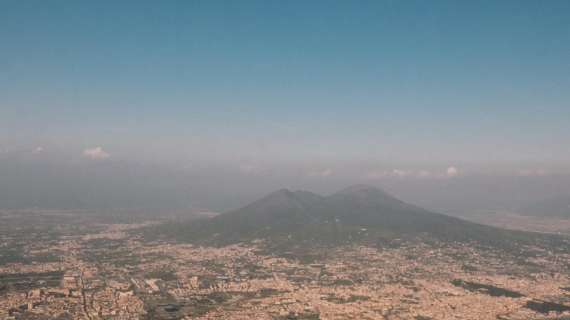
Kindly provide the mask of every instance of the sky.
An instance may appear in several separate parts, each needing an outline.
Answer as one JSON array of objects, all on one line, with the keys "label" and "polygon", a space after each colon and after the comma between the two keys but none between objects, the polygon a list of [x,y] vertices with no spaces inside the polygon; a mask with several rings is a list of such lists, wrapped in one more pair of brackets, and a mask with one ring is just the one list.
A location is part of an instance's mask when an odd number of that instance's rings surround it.
[{"label": "sky", "polygon": [[385,177],[452,178],[471,173],[510,172],[514,175],[539,175],[570,172],[570,105],[570,1],[159,1],[5,1],[0,2],[0,161],[14,160],[45,164],[88,166],[114,162],[164,166],[172,169],[223,172],[229,167],[250,175],[271,174],[285,170],[301,170],[308,178],[321,179],[339,174],[380,179]]}]

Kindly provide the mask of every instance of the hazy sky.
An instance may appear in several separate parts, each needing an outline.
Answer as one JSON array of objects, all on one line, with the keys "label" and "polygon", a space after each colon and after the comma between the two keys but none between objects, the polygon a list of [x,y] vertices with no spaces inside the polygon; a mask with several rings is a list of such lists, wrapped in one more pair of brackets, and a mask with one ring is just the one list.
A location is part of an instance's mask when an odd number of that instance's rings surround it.
[{"label": "hazy sky", "polygon": [[350,164],[362,169],[354,175],[375,179],[387,176],[454,177],[474,170],[508,170],[525,176],[568,170],[570,157],[570,1],[137,1],[9,1],[0,2],[0,160],[16,154],[41,161],[80,163],[118,161],[172,165],[178,168],[234,167],[248,174],[263,174],[290,164],[301,166],[308,177],[321,178],[333,176]]}]

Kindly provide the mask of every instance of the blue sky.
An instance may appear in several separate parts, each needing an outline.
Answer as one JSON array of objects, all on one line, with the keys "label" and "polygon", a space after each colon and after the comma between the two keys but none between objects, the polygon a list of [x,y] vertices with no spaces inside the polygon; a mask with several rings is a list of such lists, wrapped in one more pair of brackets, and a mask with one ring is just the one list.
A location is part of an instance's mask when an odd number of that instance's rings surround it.
[{"label": "blue sky", "polygon": [[429,164],[444,168],[463,165],[490,166],[526,163],[541,169],[564,166],[570,159],[570,90],[570,1],[112,1],[3,1],[0,5],[0,146],[5,153],[37,149],[56,157],[84,157],[101,146],[102,159],[168,163],[229,163],[244,166],[261,163],[277,166],[282,162],[321,163],[382,163],[422,168]]}]

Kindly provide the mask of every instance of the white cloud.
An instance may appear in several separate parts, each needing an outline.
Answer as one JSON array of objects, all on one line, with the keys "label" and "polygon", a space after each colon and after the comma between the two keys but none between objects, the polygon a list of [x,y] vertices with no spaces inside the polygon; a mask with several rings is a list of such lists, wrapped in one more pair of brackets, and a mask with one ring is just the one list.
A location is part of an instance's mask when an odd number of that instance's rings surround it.
[{"label": "white cloud", "polygon": [[548,174],[548,171],[547,171],[543,169],[524,169],[517,172],[518,176],[544,176]]},{"label": "white cloud", "polygon": [[263,168],[253,164],[249,164],[245,163],[247,164],[241,164],[239,167],[240,172],[250,175],[257,175],[263,173]]},{"label": "white cloud", "polygon": [[94,160],[99,160],[106,159],[110,157],[110,154],[105,151],[104,151],[102,147],[98,146],[93,148],[88,148],[83,151],[83,156]]},{"label": "white cloud", "polygon": [[41,146],[39,146],[35,148],[32,152],[34,154],[39,154],[43,152],[44,150],[45,149]]},{"label": "white cloud", "polygon": [[333,173],[334,172],[330,169],[324,169],[322,170],[318,170],[312,171],[308,173],[308,176],[313,177],[327,177],[332,175]]},{"label": "white cloud", "polygon": [[392,175],[398,177],[407,177],[413,175],[413,171],[407,170],[395,169],[392,171]]},{"label": "white cloud", "polygon": [[442,171],[432,171],[424,169],[412,170],[403,169],[381,170],[372,171],[368,173],[364,176],[366,179],[375,180],[386,178],[395,178],[418,179],[439,179],[453,177],[460,175],[460,170],[453,166],[452,166]]},{"label": "white cloud", "polygon": [[459,171],[456,167],[452,166],[451,166],[447,168],[446,173],[448,177],[453,177],[458,176],[460,172]]},{"label": "white cloud", "polygon": [[417,174],[418,177],[423,178],[428,178],[432,176],[432,173],[430,171],[424,170],[420,170]]},{"label": "white cloud", "polygon": [[394,169],[390,171],[372,171],[365,175],[366,179],[375,180],[380,179],[388,177],[407,178],[424,178],[433,177],[433,175],[430,171],[424,170],[415,171],[413,170]]},{"label": "white cloud", "polygon": [[384,171],[373,171],[368,173],[367,173],[365,177],[366,179],[375,180],[381,179],[386,177],[389,176],[390,176],[390,172]]}]

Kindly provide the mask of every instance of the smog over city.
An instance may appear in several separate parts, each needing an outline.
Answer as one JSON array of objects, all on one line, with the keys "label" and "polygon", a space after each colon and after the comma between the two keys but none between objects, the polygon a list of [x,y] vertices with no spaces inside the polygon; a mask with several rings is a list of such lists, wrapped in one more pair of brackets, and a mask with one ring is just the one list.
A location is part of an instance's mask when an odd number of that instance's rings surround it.
[{"label": "smog over city", "polygon": [[58,320],[192,319],[303,320],[386,319],[439,320],[454,319],[543,320],[570,319],[570,0],[435,1],[296,1],[250,0],[118,1],[0,0],[0,320]]}]

